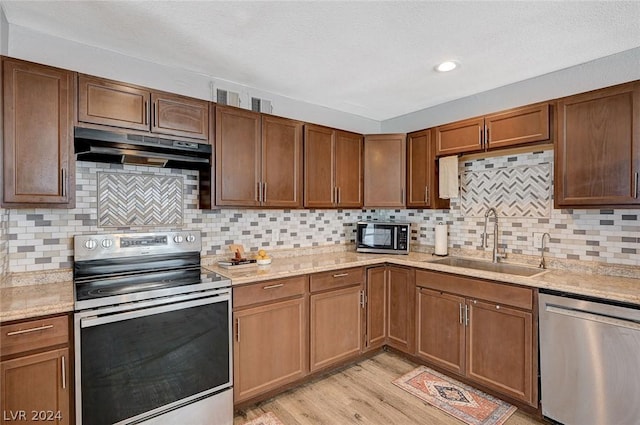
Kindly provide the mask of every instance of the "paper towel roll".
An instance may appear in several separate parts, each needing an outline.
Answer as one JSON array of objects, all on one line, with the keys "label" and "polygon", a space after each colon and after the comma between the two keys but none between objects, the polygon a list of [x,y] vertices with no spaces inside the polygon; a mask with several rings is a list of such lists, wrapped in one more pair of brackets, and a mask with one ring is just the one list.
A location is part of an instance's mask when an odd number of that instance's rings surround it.
[{"label": "paper towel roll", "polygon": [[445,256],[448,252],[448,247],[447,249],[448,241],[448,224],[438,223],[435,227],[435,255]]}]

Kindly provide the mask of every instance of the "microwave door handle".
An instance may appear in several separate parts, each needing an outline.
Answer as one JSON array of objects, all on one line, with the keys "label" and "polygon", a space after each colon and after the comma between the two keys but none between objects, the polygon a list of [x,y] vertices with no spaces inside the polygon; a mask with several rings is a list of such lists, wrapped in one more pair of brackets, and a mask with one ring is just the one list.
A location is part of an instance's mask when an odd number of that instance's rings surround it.
[{"label": "microwave door handle", "polygon": [[398,249],[397,243],[398,239],[398,229],[395,225],[393,228],[393,249],[396,250]]}]

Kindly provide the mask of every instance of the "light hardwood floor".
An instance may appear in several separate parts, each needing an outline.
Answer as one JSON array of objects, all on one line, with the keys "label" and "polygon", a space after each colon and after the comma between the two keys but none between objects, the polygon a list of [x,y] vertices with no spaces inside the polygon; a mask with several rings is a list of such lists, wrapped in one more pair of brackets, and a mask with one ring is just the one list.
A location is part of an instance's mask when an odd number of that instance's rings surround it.
[{"label": "light hardwood floor", "polygon": [[[331,374],[286,392],[266,401],[236,413],[233,425],[240,425],[271,410],[285,425],[331,425],[354,424],[391,425],[459,425],[461,422],[424,402],[392,384],[393,380],[414,369],[417,365],[393,353],[382,352],[369,359],[364,360]],[[505,423],[505,425],[535,425],[544,423],[517,410]]]}]

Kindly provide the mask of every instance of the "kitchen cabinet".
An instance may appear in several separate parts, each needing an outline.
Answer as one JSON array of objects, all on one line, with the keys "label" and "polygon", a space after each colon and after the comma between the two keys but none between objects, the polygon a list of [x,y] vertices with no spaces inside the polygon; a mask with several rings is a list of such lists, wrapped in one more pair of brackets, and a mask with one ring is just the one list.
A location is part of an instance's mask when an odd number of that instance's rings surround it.
[{"label": "kitchen cabinet", "polygon": [[442,273],[419,270],[416,274],[417,311],[417,356],[428,362],[455,373],[496,392],[537,407],[537,353],[536,312],[534,306],[535,295],[532,289]]},{"label": "kitchen cabinet", "polygon": [[574,207],[578,208],[623,207],[636,206],[640,204],[638,197],[638,174],[640,170],[640,82],[633,82],[564,98],[559,100],[557,105],[558,121],[555,149],[555,188],[554,200],[556,208]]},{"label": "kitchen cabinet", "polygon": [[367,269],[366,291],[365,295],[366,315],[365,345],[367,351],[387,345],[409,354],[413,354],[415,347],[415,303],[414,298],[415,286],[413,269],[393,266],[381,266]]},{"label": "kitchen cabinet", "polygon": [[135,130],[163,135],[175,136],[208,141],[209,137],[209,102],[169,93],[162,92],[123,83],[85,75],[78,75],[78,123],[84,123]]},{"label": "kitchen cabinet", "polygon": [[365,275],[363,267],[340,270],[310,275],[310,371],[314,372],[356,357],[361,354],[363,346],[364,282]]},{"label": "kitchen cabinet", "polygon": [[382,347],[387,341],[388,332],[387,327],[388,285],[387,287],[387,268],[383,266],[367,269],[365,300],[366,306],[365,347],[367,351],[376,349]]},{"label": "kitchen cabinet", "polygon": [[360,208],[363,204],[363,139],[361,135],[305,123],[304,152],[305,169],[304,178],[304,206],[311,208]]},{"label": "kitchen cabinet", "polygon": [[265,115],[237,108],[216,106],[216,137],[215,141],[216,163],[216,205],[221,206],[277,207],[292,208],[302,207],[302,122]]},{"label": "kitchen cabinet", "polygon": [[383,135],[366,135],[364,143],[364,207],[370,207],[391,208],[396,207],[401,208],[405,207],[406,181],[406,139],[405,134],[387,134]]},{"label": "kitchen cabinet", "polygon": [[71,128],[73,116],[73,72],[4,57],[2,58],[3,86],[3,191],[2,206],[6,208],[28,207],[71,208],[75,207],[75,166]]},{"label": "kitchen cabinet", "polygon": [[[52,318],[38,319],[0,326],[0,345],[1,349],[0,374],[1,380],[0,403],[3,411],[2,424],[21,423],[34,424],[42,422],[64,425],[73,423],[69,404],[71,387],[73,379],[70,370],[72,362],[69,349],[69,321],[66,315]],[[25,416],[20,418],[20,412],[24,412]]]},{"label": "kitchen cabinet", "polygon": [[415,353],[415,273],[413,269],[393,266],[387,266],[387,276],[388,302],[386,311],[388,335],[387,342],[388,345],[406,353],[411,354]]},{"label": "kitchen cabinet", "polygon": [[438,195],[439,191],[439,187],[438,166],[435,154],[435,144],[433,140],[433,130],[429,129],[411,133],[407,135],[407,197],[406,204],[407,208],[424,208],[445,209],[449,208],[449,200],[440,199]]},{"label": "kitchen cabinet", "polygon": [[464,376],[465,366],[465,353],[464,349],[465,339],[465,333],[463,307],[465,303],[465,298],[460,296],[431,290],[423,288],[417,288],[417,335],[418,339],[417,348],[417,355],[433,364]]},{"label": "kitchen cabinet", "polygon": [[436,154],[438,156],[477,152],[485,150],[504,148],[524,144],[548,141],[550,137],[550,108],[548,103],[541,103],[475,118],[465,120],[436,127],[435,132]]},{"label": "kitchen cabinet", "polygon": [[257,283],[233,288],[234,348],[234,403],[237,404],[304,377],[308,372],[308,361],[307,294],[308,278],[304,276]]}]

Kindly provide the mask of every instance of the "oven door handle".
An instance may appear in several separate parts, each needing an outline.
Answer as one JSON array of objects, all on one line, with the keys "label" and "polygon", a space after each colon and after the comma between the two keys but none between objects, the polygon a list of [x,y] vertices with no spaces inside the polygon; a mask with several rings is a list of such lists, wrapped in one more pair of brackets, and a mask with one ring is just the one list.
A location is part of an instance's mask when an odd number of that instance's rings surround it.
[{"label": "oven door handle", "polygon": [[230,296],[225,294],[207,297],[189,301],[165,304],[154,307],[148,307],[135,310],[125,311],[118,313],[109,314],[101,316],[99,315],[80,318],[80,328],[86,328],[131,319],[142,317],[199,306],[221,302],[230,302]]}]

